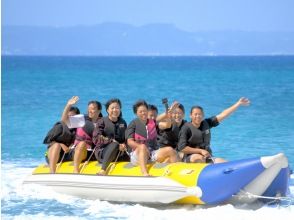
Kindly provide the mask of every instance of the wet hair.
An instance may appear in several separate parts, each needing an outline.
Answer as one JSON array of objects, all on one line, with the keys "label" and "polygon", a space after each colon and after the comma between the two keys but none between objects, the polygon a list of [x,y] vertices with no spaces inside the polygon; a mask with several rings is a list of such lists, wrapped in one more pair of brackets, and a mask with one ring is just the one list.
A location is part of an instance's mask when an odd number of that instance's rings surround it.
[{"label": "wet hair", "polygon": [[113,103],[118,103],[121,109],[122,107],[121,101],[117,98],[113,98],[109,100],[108,100],[105,105],[106,110],[107,110],[109,106]]},{"label": "wet hair", "polygon": [[191,114],[193,113],[191,112],[195,109],[200,109],[203,115],[204,113],[204,111],[202,107],[200,106],[192,106],[190,113]]},{"label": "wet hair", "polygon": [[[88,107],[91,103],[92,104],[96,105],[98,110],[102,110],[102,106],[100,102],[93,100],[88,102]],[[100,111],[99,117],[103,117],[102,113]]]},{"label": "wet hair", "polygon": [[74,112],[76,114],[80,114],[80,112],[79,108],[75,106],[71,106],[69,110],[70,112]]},{"label": "wet hair", "polygon": [[141,106],[143,105],[144,106],[148,109],[148,105],[146,101],[144,100],[138,100],[133,106],[133,111],[136,115],[137,111],[137,109]]},{"label": "wet hair", "polygon": [[[107,110],[112,103],[119,103],[117,104],[121,107],[119,108],[122,108],[122,105],[120,99],[116,98],[111,98],[113,99],[108,100],[105,105],[106,110],[107,112]],[[119,119],[120,118],[122,117],[122,111],[120,111]]]},{"label": "wet hair", "polygon": [[152,110],[157,112],[155,113],[158,113],[158,110],[156,106],[151,104],[149,104],[148,107],[148,111]]},{"label": "wet hair", "polygon": [[179,106],[177,108],[181,109],[184,114],[185,114],[185,109],[183,105],[181,104],[179,104]]},{"label": "wet hair", "polygon": [[91,103],[92,104],[96,105],[98,110],[102,110],[102,106],[100,102],[93,100],[88,102],[88,107]]}]

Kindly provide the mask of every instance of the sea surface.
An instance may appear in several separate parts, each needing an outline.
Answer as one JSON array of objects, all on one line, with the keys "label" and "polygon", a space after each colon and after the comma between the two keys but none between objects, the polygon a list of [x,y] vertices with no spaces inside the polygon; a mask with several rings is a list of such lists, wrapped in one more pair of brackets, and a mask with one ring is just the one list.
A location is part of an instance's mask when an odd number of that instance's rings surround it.
[{"label": "sea surface", "polygon": [[148,103],[157,105],[160,111],[165,110],[160,100],[167,97],[170,103],[176,99],[186,107],[186,119],[189,120],[189,112],[192,105],[200,105],[204,108],[205,116],[209,117],[217,114],[233,104],[241,97],[248,97],[252,104],[247,107],[241,107],[217,127],[212,129],[212,147],[215,155],[230,160],[271,155],[282,152],[288,157],[290,168],[294,168],[294,56],[224,57],[45,57],[25,57],[3,56],[2,61],[1,90],[2,94],[1,155],[1,215],[2,219],[134,219],[284,219],[294,219],[294,175],[291,175],[288,199],[278,204],[257,204],[253,206],[245,206],[221,205],[213,207],[189,205],[182,206],[174,205],[165,205],[149,206],[140,204],[114,203],[103,201],[82,199],[55,193],[49,189],[36,186],[22,185],[23,180],[30,174],[37,165],[44,162],[44,153],[47,147],[42,144],[44,137],[53,124],[60,119],[63,108],[69,98],[75,95],[80,97],[78,105],[82,113],[86,113],[88,100],[97,100],[103,103],[114,97],[120,98],[123,104],[123,116],[128,123],[133,119],[132,104],[139,99],[145,99]]}]

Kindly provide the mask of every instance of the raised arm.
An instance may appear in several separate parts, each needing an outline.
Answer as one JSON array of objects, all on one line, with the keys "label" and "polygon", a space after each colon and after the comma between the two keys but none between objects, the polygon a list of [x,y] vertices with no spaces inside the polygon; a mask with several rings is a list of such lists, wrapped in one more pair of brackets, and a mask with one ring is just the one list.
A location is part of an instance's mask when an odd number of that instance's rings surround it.
[{"label": "raised arm", "polygon": [[166,111],[157,116],[156,121],[159,122],[163,121],[168,118],[171,118],[171,115],[174,110],[179,106],[179,104],[176,100],[175,102],[173,102],[171,106],[168,109],[168,111]]},{"label": "raised arm", "polygon": [[218,121],[219,122],[220,122],[230,115],[240,107],[238,106],[248,106],[250,103],[249,99],[248,99],[244,97],[243,97],[239,99],[235,104],[230,107],[226,109],[216,116],[216,117]]},{"label": "raised arm", "polygon": [[76,104],[78,102],[79,98],[78,96],[73,96],[73,97],[69,99],[64,109],[62,114],[61,121],[67,124],[69,119],[68,112],[69,114],[70,108],[71,106]]},{"label": "raised arm", "polygon": [[159,129],[164,130],[170,128],[171,128],[173,122],[172,115],[172,114],[179,105],[180,104],[176,101],[172,103],[172,104],[168,109],[168,111],[161,114],[156,118],[156,120],[158,123],[158,125]]}]

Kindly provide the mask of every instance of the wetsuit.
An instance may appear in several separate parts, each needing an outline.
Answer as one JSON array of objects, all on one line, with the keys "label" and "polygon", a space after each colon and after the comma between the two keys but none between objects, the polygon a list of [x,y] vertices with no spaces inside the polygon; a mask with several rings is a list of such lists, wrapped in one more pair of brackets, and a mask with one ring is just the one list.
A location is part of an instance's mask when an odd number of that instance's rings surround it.
[{"label": "wetsuit", "polygon": [[[210,129],[219,125],[218,119],[214,115],[213,117],[205,119],[202,121],[199,128],[194,127],[191,122],[187,123],[182,127],[179,137],[178,150],[181,151],[187,146],[191,147],[192,148],[198,148],[207,150],[211,155],[212,153],[210,146],[210,142],[211,138]],[[189,162],[190,162],[190,156],[193,154],[185,154],[184,159],[184,161]]]},{"label": "wetsuit", "polygon": [[[95,145],[97,148],[95,151],[95,156],[98,161],[102,163],[102,170],[106,170],[110,162],[114,161],[119,152],[119,144],[121,144],[125,143],[125,133],[127,126],[127,124],[124,119],[120,118],[115,122],[110,120],[107,116],[102,118],[97,121],[97,126],[94,130],[93,137],[93,141]],[[120,160],[126,159],[126,157],[121,157]],[[100,138],[102,134],[103,138]]]},{"label": "wetsuit", "polygon": [[173,123],[170,128],[164,129],[165,130],[159,129],[159,130],[157,138],[157,144],[158,148],[167,147],[165,146],[170,146],[175,149],[177,148],[177,146],[179,138],[179,134],[181,129],[186,122],[185,120],[182,120],[181,124],[179,127],[177,124]]},{"label": "wetsuit", "polygon": [[[75,140],[74,144],[76,145],[80,143],[82,141],[86,142],[87,151],[87,155],[86,159],[87,161],[92,154],[92,150],[94,147],[95,146],[92,140],[93,132],[94,132],[94,128],[98,126],[97,125],[99,119],[95,122],[93,122],[91,118],[88,117],[88,115],[85,115],[85,124],[83,127],[77,128],[76,133]],[[90,160],[93,160],[95,158],[90,158]],[[72,157],[74,156],[72,153]]]},{"label": "wetsuit", "polygon": [[[132,121],[127,128],[126,133],[126,139],[133,138],[137,143],[144,144],[148,147],[150,153],[155,150],[157,150],[157,128],[156,121],[151,119],[148,119],[146,124],[145,124],[138,118]],[[136,149],[131,149],[134,150]]]},{"label": "wetsuit", "polygon": [[[45,154],[45,159],[49,165],[48,153],[48,149],[53,145],[51,144],[55,142],[60,143],[61,143],[67,146],[68,147],[73,144],[75,138],[76,130],[75,128],[71,129],[69,129],[65,123],[61,122],[57,122],[47,134],[43,142],[44,144],[48,144],[46,153]],[[60,162],[63,156],[63,162],[71,160],[71,156],[70,153],[65,153],[62,148],[61,148],[59,157],[58,162]]]}]

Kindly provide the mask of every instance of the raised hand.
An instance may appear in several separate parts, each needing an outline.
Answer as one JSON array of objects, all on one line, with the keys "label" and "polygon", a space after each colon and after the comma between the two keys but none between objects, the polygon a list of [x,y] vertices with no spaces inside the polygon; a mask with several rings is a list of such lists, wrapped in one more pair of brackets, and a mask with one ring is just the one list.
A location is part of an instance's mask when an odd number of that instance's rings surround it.
[{"label": "raised hand", "polygon": [[250,104],[250,100],[248,98],[242,97],[241,97],[238,102],[239,105],[248,106]]},{"label": "raised hand", "polygon": [[71,106],[76,104],[78,102],[79,98],[78,96],[74,96],[68,100],[67,104]]},{"label": "raised hand", "polygon": [[169,114],[173,113],[178,106],[180,105],[179,102],[175,101],[174,101],[170,107],[168,111]]}]

